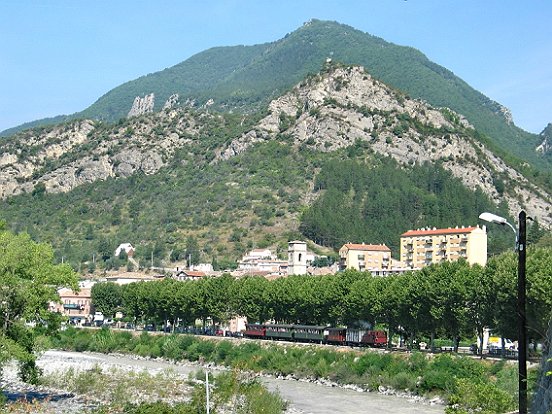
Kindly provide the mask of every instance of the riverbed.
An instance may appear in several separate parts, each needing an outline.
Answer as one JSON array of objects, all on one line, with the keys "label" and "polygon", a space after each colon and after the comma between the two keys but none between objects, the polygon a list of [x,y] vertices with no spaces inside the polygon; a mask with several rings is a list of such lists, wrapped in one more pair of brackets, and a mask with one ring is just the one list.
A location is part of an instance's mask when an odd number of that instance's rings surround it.
[{"label": "riverbed", "polygon": [[[259,377],[270,391],[278,391],[281,396],[289,402],[288,414],[362,414],[366,413],[391,414],[444,414],[444,405],[409,396],[384,395],[386,391],[379,392],[368,392],[340,387],[330,384],[286,378]],[[114,354],[108,355],[93,353],[83,353],[51,350],[43,354],[38,360],[38,364],[46,374],[63,371],[70,369],[85,370],[97,367],[107,370],[114,368],[121,370],[146,371],[152,375],[167,370],[171,370],[184,378],[201,368],[215,374],[223,368],[201,366],[194,363],[175,363],[163,360],[141,358],[125,355]],[[76,413],[84,411],[87,403],[78,397],[65,393],[61,390],[50,390],[38,389],[37,393],[52,397],[53,413]],[[25,391],[24,386],[16,381],[14,369],[4,371],[4,389],[11,389],[15,393]]]}]

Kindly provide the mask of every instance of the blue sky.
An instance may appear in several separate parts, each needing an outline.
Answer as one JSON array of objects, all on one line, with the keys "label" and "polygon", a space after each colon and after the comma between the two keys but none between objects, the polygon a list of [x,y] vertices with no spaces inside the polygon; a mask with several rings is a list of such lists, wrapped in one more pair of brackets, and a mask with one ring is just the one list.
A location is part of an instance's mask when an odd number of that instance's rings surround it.
[{"label": "blue sky", "polygon": [[76,112],[85,108],[106,92],[126,81],[172,66],[207,48],[240,44],[248,45],[278,40],[312,18],[338,21],[397,44],[415,47],[435,62],[451,70],[475,88],[511,109],[517,125],[531,132],[540,132],[552,118],[552,0],[349,0],[206,0],[202,1],[150,0],[0,0],[0,130],[45,117]]}]

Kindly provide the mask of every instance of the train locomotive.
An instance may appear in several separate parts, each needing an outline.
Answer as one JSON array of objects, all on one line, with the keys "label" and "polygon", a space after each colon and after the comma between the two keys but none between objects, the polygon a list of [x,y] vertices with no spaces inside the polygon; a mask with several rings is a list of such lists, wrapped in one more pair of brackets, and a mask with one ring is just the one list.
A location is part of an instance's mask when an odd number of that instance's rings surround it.
[{"label": "train locomotive", "polygon": [[325,344],[355,346],[386,347],[388,341],[386,332],[382,330],[375,330],[359,328],[328,327],[324,326],[287,324],[246,324],[245,337],[255,339],[281,340],[299,342],[307,342]]}]

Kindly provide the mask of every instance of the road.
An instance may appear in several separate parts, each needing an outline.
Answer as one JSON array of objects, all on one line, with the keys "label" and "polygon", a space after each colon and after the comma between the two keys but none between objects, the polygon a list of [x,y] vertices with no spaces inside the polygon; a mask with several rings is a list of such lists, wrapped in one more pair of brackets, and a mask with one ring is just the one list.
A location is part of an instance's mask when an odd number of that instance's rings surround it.
[{"label": "road", "polygon": [[[440,405],[430,405],[410,401],[405,398],[369,393],[299,381],[271,378],[261,378],[271,391],[277,390],[284,399],[289,400],[291,411],[307,414],[363,414],[367,413],[382,414],[444,414],[444,407]],[[156,373],[163,370],[170,369],[187,378],[189,373],[198,370],[199,366],[192,364],[176,364],[164,361],[136,359],[129,356],[57,351],[48,351],[39,359],[38,364],[47,372],[65,370],[71,367],[75,369],[89,369],[98,364],[105,368],[114,367],[137,370],[146,370],[151,373]]]}]

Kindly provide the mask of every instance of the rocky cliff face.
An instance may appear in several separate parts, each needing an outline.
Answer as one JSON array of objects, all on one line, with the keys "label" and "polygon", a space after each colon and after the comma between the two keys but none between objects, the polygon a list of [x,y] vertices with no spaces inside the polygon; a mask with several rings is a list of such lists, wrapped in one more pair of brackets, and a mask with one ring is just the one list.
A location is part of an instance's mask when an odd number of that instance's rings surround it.
[{"label": "rocky cliff face", "polygon": [[[26,192],[31,192],[38,183],[43,183],[47,192],[67,192],[80,185],[113,177],[127,177],[135,173],[153,174],[168,163],[176,149],[186,146],[202,130],[195,118],[184,111],[166,111],[133,119],[120,126],[108,127],[88,120],[57,126],[44,131],[31,130],[17,135],[0,144],[0,199]],[[171,131],[162,126],[171,123]]]},{"label": "rocky cliff face", "polygon": [[[434,108],[421,101],[411,99],[374,79],[360,67],[346,67],[329,70],[298,85],[289,93],[271,102],[269,115],[262,120],[257,127],[235,140],[219,151],[217,159],[227,159],[242,152],[255,143],[278,138],[284,135],[291,136],[295,146],[307,145],[321,151],[331,151],[352,145],[357,141],[366,142],[375,152],[392,157],[405,166],[426,162],[439,162],[470,189],[480,188],[498,204],[503,200],[507,202],[512,215],[516,216],[522,207],[530,214],[548,227],[552,227],[551,196],[530,183],[519,173],[473,138],[473,129],[463,117],[446,108]],[[498,181],[507,182],[507,192],[497,185]]]},{"label": "rocky cliff face", "polygon": [[542,142],[541,143],[536,149],[536,151],[544,155],[546,155],[552,153],[552,123],[549,123],[545,129],[540,133],[540,137],[542,138]]},{"label": "rocky cliff face", "polygon": [[155,100],[155,97],[153,93],[146,95],[143,98],[139,96],[135,97],[133,104],[127,116],[128,118],[141,115],[148,113],[153,112]]}]

